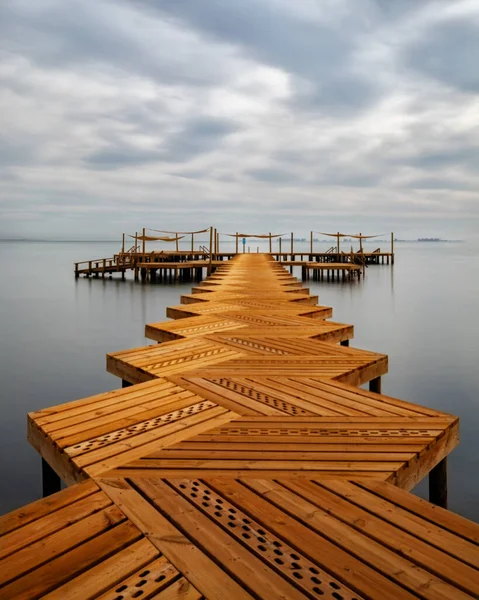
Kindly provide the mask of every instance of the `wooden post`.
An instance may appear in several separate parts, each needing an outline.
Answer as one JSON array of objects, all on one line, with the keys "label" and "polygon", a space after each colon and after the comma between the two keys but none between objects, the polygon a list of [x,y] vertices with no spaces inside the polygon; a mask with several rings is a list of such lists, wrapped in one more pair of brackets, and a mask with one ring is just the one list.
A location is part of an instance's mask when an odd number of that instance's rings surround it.
[{"label": "wooden post", "polygon": [[194,233],[192,233],[191,236],[191,252],[194,253]]},{"label": "wooden post", "polygon": [[381,394],[381,377],[376,377],[369,382],[369,391]]},{"label": "wooden post", "polygon": [[270,231],[269,234],[269,253],[272,253],[272,235]]},{"label": "wooden post", "polygon": [[314,253],[313,252],[313,231],[311,231],[310,234],[310,254]]},{"label": "wooden post", "polygon": [[216,233],[216,251],[218,255],[219,251],[220,243],[219,245],[220,237],[219,237],[220,235],[218,231]]},{"label": "wooden post", "polygon": [[[337,252],[339,258],[339,256],[340,250],[340,232],[338,232],[337,235]],[[338,261],[339,259],[338,257]]]},{"label": "wooden post", "polygon": [[209,254],[209,260],[208,275],[210,275],[211,274],[212,264],[213,241],[213,228],[214,227],[210,226],[210,242],[209,249],[210,247]]},{"label": "wooden post", "polygon": [[236,232],[236,254],[238,254],[238,232]]},{"label": "wooden post", "polygon": [[445,457],[429,472],[429,501],[434,504],[446,509],[447,507],[447,457]]},{"label": "wooden post", "polygon": [[279,241],[279,256],[280,254],[279,258],[280,262],[282,259],[281,253],[282,251],[282,239],[280,236]]},{"label": "wooden post", "polygon": [[179,249],[179,246],[178,233],[175,234],[176,240],[176,250],[178,253]]},{"label": "wooden post", "polygon": [[122,239],[122,253],[126,252],[125,251],[125,235],[123,232]]},{"label": "wooden post", "polygon": [[61,479],[57,474],[46,461],[42,457],[42,493],[43,497],[51,495],[61,490]]},{"label": "wooden post", "polygon": [[142,246],[143,260],[146,251],[146,247],[145,232],[145,228],[143,228],[143,242]]},{"label": "wooden post", "polygon": [[362,266],[363,275],[365,275],[365,271],[366,265],[363,248],[362,241],[362,233],[360,233],[360,252],[361,256]]},{"label": "wooden post", "polygon": [[394,234],[395,233],[391,232],[391,264],[394,264]]},{"label": "wooden post", "polygon": [[294,247],[293,232],[291,232],[291,260],[294,260],[293,256],[294,252]]}]

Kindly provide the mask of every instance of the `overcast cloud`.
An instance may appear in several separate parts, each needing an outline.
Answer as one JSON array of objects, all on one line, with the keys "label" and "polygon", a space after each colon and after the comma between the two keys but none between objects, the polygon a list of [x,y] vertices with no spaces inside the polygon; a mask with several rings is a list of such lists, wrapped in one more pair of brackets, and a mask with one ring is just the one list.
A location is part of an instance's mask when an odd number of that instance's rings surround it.
[{"label": "overcast cloud", "polygon": [[0,237],[22,236],[72,239],[111,238],[149,226],[159,229],[195,229],[215,225],[222,231],[295,231],[303,234],[312,229],[371,233],[395,230],[402,237],[425,235],[468,237],[479,234],[479,4],[476,0],[438,1],[392,0],[71,0],[4,0],[0,5]]}]

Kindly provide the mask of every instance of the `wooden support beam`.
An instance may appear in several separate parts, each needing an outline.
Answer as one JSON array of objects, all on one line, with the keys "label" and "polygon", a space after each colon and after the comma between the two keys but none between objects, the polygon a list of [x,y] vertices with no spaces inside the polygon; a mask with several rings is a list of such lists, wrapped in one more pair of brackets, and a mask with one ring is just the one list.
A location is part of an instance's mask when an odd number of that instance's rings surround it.
[{"label": "wooden support beam", "polygon": [[43,497],[51,495],[61,490],[61,479],[57,474],[42,457],[42,493]]},{"label": "wooden support beam", "polygon": [[447,495],[447,457],[445,457],[429,472],[429,501],[434,504],[446,509],[448,500]]},{"label": "wooden support beam", "polygon": [[377,393],[381,393],[381,377],[376,377],[369,382],[369,391]]}]

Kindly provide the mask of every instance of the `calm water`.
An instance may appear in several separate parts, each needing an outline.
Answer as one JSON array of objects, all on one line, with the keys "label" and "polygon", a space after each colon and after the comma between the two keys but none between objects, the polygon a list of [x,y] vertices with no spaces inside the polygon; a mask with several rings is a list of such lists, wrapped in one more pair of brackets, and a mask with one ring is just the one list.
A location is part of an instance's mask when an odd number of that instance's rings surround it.
[{"label": "calm water", "polygon": [[[109,243],[42,243],[2,242],[0,246],[0,408],[0,514],[36,499],[41,494],[40,458],[26,441],[26,413],[35,410],[119,387],[119,380],[105,372],[105,353],[150,343],[143,336],[145,322],[164,320],[166,306],[179,303],[179,295],[190,290],[190,285],[156,285],[135,283],[130,279],[73,279],[72,262],[110,256],[119,246]],[[355,336],[352,345],[389,354],[389,374],[383,378],[383,392],[458,415],[461,420],[461,444],[449,457],[449,485],[450,509],[479,521],[479,336],[477,299],[479,294],[479,247],[468,243],[401,243],[396,246],[396,265],[368,267],[365,279],[358,284],[310,283],[310,288],[320,296],[320,303],[334,306],[334,320],[355,324]],[[423,481],[416,490],[419,495],[425,495],[426,487]]]}]

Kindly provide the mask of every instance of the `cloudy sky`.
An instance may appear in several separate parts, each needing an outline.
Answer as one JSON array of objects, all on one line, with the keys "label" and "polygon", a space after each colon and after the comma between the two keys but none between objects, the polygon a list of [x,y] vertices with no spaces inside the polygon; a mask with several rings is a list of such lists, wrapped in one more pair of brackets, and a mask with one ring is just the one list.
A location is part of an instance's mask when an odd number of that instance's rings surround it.
[{"label": "cloudy sky", "polygon": [[2,0],[0,6],[0,235],[75,239],[110,239],[145,226],[161,229],[197,229],[213,224],[221,231],[292,231],[326,230],[371,233],[395,230],[401,238],[428,235],[465,238],[479,235],[479,1],[473,0],[144,0]]}]

